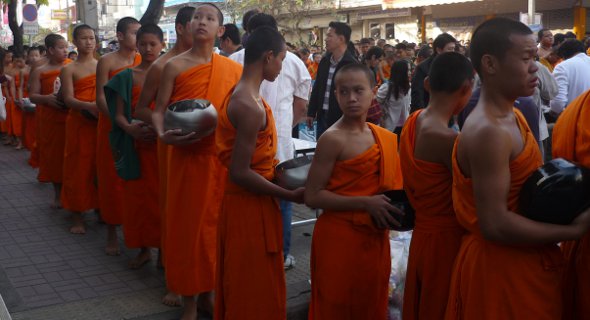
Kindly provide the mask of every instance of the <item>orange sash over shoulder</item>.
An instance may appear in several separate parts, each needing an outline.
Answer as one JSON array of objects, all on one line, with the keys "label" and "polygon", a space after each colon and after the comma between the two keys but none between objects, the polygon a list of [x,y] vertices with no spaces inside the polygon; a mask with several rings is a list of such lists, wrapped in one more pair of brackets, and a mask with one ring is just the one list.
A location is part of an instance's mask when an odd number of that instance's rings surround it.
[{"label": "orange sash over shoulder", "polygon": [[[98,186],[99,205],[101,212],[101,218],[108,224],[115,225],[123,223],[123,205],[122,201],[123,187],[123,181],[117,174],[114,166],[114,162],[109,140],[109,133],[112,128],[109,117],[99,113],[99,118],[97,128],[97,150],[96,155]],[[138,65],[141,61],[141,56],[136,54],[134,63],[130,65],[109,72],[109,79],[121,71]],[[99,88],[99,90],[104,90],[104,88]]]},{"label": "orange sash over shoulder", "polygon": [[[286,319],[286,293],[282,246],[282,222],[280,210],[275,199],[271,196],[254,194],[228,180],[225,189],[219,221],[218,269],[216,291],[215,314],[217,319],[248,319],[265,320]],[[266,127],[258,133],[255,150],[252,156],[250,167],[254,171],[270,181],[274,178],[275,157],[277,148],[277,136],[275,124],[270,107],[263,101],[266,114]],[[220,111],[216,138],[220,160],[226,168],[229,168],[236,137],[236,131],[227,115],[227,107],[231,97],[230,93]]]},{"label": "orange sash over shoulder", "polygon": [[[561,282],[563,258],[557,245],[533,246],[510,246],[493,243],[484,239],[479,228],[471,178],[464,177],[458,165],[456,155],[457,146],[460,142],[460,136],[456,139],[453,157],[453,202],[458,222],[469,231],[462,241],[460,250],[456,258],[446,314],[446,319],[479,319],[486,320],[509,319],[559,319],[562,311],[561,294]],[[515,110],[517,120],[523,134],[524,148],[518,156],[510,161],[510,188],[507,197],[507,209],[519,215],[518,204],[521,188],[526,180],[543,162],[537,143],[521,113]]]},{"label": "orange sash over shoulder", "polygon": [[[63,177],[63,187],[61,197],[61,201],[64,208],[76,212],[83,212],[92,209],[97,208],[98,204],[96,182],[96,156],[97,122],[83,116],[79,110],[74,109],[70,109],[66,121],[66,139],[64,156]],[[74,82],[73,86],[74,90],[74,97],[78,100],[86,102],[94,102],[96,97],[96,74],[91,74]]]},{"label": "orange sash over shoulder", "polygon": [[[135,140],[135,146],[140,164],[140,179],[128,180],[124,181],[124,197],[123,206],[124,210],[123,229],[126,246],[130,248],[155,247],[160,247],[160,235],[161,231],[159,207],[158,170],[157,148],[155,142],[150,143]],[[135,85],[132,89],[132,115],[135,110],[141,91],[141,87]],[[153,103],[151,107],[153,110]]]},{"label": "orange sash over shoulder", "polygon": [[[217,226],[226,175],[226,170],[221,164],[216,154],[215,135],[213,134],[189,146],[170,146],[169,163],[167,177],[166,212],[164,250],[166,254],[165,262],[167,283],[169,290],[182,295],[189,296],[212,290],[215,286],[215,268],[217,241]],[[217,109],[221,106],[226,96],[239,80],[242,68],[238,63],[214,53],[210,63],[196,66],[185,71],[177,76],[170,103],[186,99],[208,99]]]},{"label": "orange sash over shoulder", "polygon": [[[310,267],[311,271],[312,293],[309,315],[309,320],[348,319],[386,319],[388,310],[388,291],[391,259],[388,235],[390,230],[376,228],[367,212],[359,211],[340,212],[325,210],[317,221],[313,235]],[[403,182],[397,150],[397,136],[383,128],[367,123],[373,132],[376,143],[364,152],[353,158],[336,162],[326,189],[337,194],[345,196],[370,196],[389,190],[402,188]]]},{"label": "orange sash over shoulder", "polygon": [[[63,176],[63,167],[65,143],[65,124],[68,112],[66,108],[62,110],[42,105],[38,105],[37,110],[41,109],[41,113],[36,115],[40,117],[38,123],[40,136],[38,140],[39,154],[39,169],[38,180],[41,182],[61,183]],[[60,73],[61,69],[58,69],[40,74],[41,92],[42,95],[47,95],[54,92],[54,83]]]},{"label": "orange sash over shoulder", "polygon": [[416,130],[416,122],[422,109],[411,115],[404,125],[400,141],[400,157],[402,172],[404,172],[404,188],[412,206],[415,210],[416,220],[411,242],[404,293],[403,319],[443,319],[448,299],[448,293],[454,261],[459,249],[464,230],[457,221],[452,204],[452,175],[450,170],[443,164],[420,160],[414,157]]},{"label": "orange sash over shoulder", "polygon": [[[583,166],[590,168],[590,91],[587,91],[574,100],[560,115],[553,129],[552,150],[554,158],[561,157],[578,163]],[[584,320],[590,319],[590,263],[590,233],[588,233],[578,241],[567,241],[560,244],[566,260],[566,266],[564,274],[564,297],[563,320],[571,319]]]}]

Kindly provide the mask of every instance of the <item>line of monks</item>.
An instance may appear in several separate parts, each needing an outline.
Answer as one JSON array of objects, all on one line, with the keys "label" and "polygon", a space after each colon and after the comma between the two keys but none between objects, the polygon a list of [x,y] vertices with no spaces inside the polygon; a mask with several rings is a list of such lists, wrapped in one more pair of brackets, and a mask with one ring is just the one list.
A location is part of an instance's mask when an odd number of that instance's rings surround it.
[{"label": "line of monks", "polygon": [[[471,44],[473,64],[459,53],[443,53],[434,60],[425,86],[432,96],[428,108],[410,115],[398,142],[395,134],[365,121],[372,99],[373,75],[364,65],[350,64],[337,71],[333,88],[344,116],[320,137],[305,189],[287,190],[273,184],[277,136],[272,113],[258,93],[263,80],[273,81],[279,74],[287,46],[277,29],[262,26],[252,32],[246,45],[245,66],[213,53],[214,40],[223,34],[223,14],[212,4],[181,8],[176,19],[177,44],[160,57],[164,43],[161,28],[151,24],[141,26],[135,18],[122,18],[116,26],[120,49],[95,60],[96,33],[87,25],[78,25],[72,34],[79,53],[77,61],[68,61],[66,39],[52,34],[44,39],[48,54],[39,62],[19,67],[15,84],[37,106],[35,113],[21,112],[23,130],[20,135],[3,125],[2,130],[23,137],[23,144],[32,151],[30,165],[39,167],[38,181],[52,183],[55,191],[54,207],[62,206],[73,214],[72,234],[86,233],[82,213],[98,208],[109,229],[106,254],[119,255],[116,225],[122,225],[126,245],[141,251],[128,265],[136,269],[152,259],[149,248],[160,248],[169,292],[163,302],[174,306],[182,295],[183,319],[196,319],[197,312],[214,314],[215,319],[286,319],[286,300],[280,213],[276,197],[324,209],[315,226],[311,256],[312,294],[309,319],[386,319],[388,310],[388,282],[390,271],[389,228],[398,223],[389,212],[401,213],[382,192],[404,188],[417,215],[410,251],[403,309],[403,319],[590,319],[589,211],[584,212],[569,226],[550,225],[528,220],[517,213],[518,195],[524,181],[541,163],[540,151],[522,115],[511,106],[517,97],[531,95],[536,85],[534,57],[537,44],[528,26],[503,18],[488,20],[475,30]],[[554,127],[554,154],[590,166],[588,111],[590,91],[571,103]],[[176,101],[199,98],[211,101],[219,113],[217,133],[204,137],[163,128],[166,107]],[[449,118],[460,112],[472,93],[474,68],[483,80],[481,99],[459,134],[448,128]],[[131,138],[140,167],[136,177],[124,180],[128,153],[113,148],[119,131]]]}]

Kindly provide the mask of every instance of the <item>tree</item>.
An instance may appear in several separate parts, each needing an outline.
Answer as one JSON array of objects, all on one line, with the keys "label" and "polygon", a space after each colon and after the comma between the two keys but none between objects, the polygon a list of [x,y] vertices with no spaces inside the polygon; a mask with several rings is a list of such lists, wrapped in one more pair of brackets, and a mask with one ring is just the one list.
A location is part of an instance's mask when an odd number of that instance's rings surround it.
[{"label": "tree", "polygon": [[165,0],[150,0],[150,1],[146,10],[142,17],[141,16],[140,23],[143,25],[149,23],[158,24],[159,21],[163,13],[164,5]]},{"label": "tree", "polygon": [[[12,32],[13,36],[13,43],[14,49],[16,54],[24,54],[23,41],[23,30],[22,25],[18,25],[17,18],[17,0],[1,0],[0,2],[4,4],[8,4],[8,11],[7,13],[9,22],[9,26]],[[36,0],[37,6],[48,5],[48,0]]]}]

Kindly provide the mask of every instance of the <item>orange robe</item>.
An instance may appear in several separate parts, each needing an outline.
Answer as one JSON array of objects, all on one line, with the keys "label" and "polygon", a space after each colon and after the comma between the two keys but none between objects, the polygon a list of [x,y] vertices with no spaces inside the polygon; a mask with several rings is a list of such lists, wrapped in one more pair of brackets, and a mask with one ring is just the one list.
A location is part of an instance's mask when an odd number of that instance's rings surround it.
[{"label": "orange robe", "polygon": [[[312,240],[310,269],[311,273],[312,293],[309,314],[309,320],[356,319],[387,319],[388,307],[388,292],[391,263],[389,240],[389,230],[376,228],[367,212],[359,211],[338,211],[325,210],[316,223]],[[326,189],[342,196],[371,196],[389,190],[402,188],[403,182],[397,150],[397,136],[387,130],[368,123],[375,137],[376,143],[367,150],[353,158],[336,162]]]},{"label": "orange robe", "polygon": [[[114,162],[109,140],[109,133],[112,127],[109,117],[99,112],[97,131],[97,144],[96,159],[98,186],[98,194],[99,206],[101,213],[101,217],[108,225],[117,225],[123,223],[123,181],[117,174],[115,169]],[[109,72],[109,79],[121,71],[135,66],[141,63],[141,57],[138,53],[133,64]],[[97,90],[104,90],[102,87]]]},{"label": "orange robe", "polygon": [[[22,137],[23,132],[22,128],[23,124],[23,112],[19,105],[18,107],[14,101],[17,97],[10,97],[11,116],[12,130],[12,134],[17,137]],[[17,72],[13,81],[15,81],[15,87],[20,83],[17,81],[18,76],[19,76]],[[18,93],[15,91],[16,95]]]},{"label": "orange robe", "polygon": [[312,62],[310,63],[309,63],[307,67],[308,71],[309,72],[312,79],[312,80],[316,80],[317,73],[318,71],[319,63]]},{"label": "orange robe", "polygon": [[159,138],[157,141],[157,150],[158,172],[158,183],[159,187],[158,194],[159,196],[158,201],[160,216],[160,224],[161,228],[160,233],[160,258],[164,266],[165,264],[165,244],[166,218],[166,207],[167,185],[166,187],[167,179],[168,162],[169,152],[170,146],[165,144]]},{"label": "orange robe", "polygon": [[[65,124],[68,113],[68,109],[58,109],[39,104],[37,110],[41,109],[41,113],[37,115],[39,117],[38,122],[40,135],[38,140],[39,154],[39,169],[38,180],[42,182],[61,183],[63,176],[63,166],[65,142]],[[61,69],[57,69],[48,72],[40,73],[41,90],[40,95],[46,95],[54,93],[54,82],[60,73]]]},{"label": "orange robe", "polygon": [[[461,136],[456,139],[453,157],[453,203],[458,221],[469,232],[462,240],[461,247],[455,261],[446,314],[446,319],[479,319],[486,320],[509,319],[543,319],[552,320],[559,319],[562,310],[561,295],[561,282],[563,258],[557,244],[532,246],[511,246],[494,243],[484,239],[479,228],[471,179],[463,176],[456,159],[456,150]],[[515,110],[524,141],[524,147],[521,153],[510,161],[510,189],[506,196],[508,210],[519,214],[518,205],[521,188],[525,181],[543,162],[537,143],[521,113]]]},{"label": "orange robe", "polygon": [[380,65],[381,70],[386,80],[389,80],[391,76],[391,67],[388,63],[384,61]]},{"label": "orange robe", "polygon": [[[564,309],[563,320],[573,319],[580,320],[590,320],[590,231],[579,240],[562,242],[561,248],[566,260],[566,267],[564,273]],[[553,129],[552,152],[554,158],[561,157],[576,162],[585,167],[590,167],[590,128],[587,123],[590,118],[590,91],[586,91],[572,102],[560,115]]]},{"label": "orange robe", "polygon": [[[155,247],[160,247],[160,235],[161,231],[160,220],[158,185],[158,169],[157,146],[155,142],[150,143],[135,140],[135,148],[138,155],[140,166],[140,179],[128,180],[124,181],[123,224],[123,231],[126,246],[130,248]],[[133,114],[141,92],[141,87],[134,85],[132,89],[131,113]],[[153,111],[154,105],[150,106]]]},{"label": "orange robe", "polygon": [[[79,110],[70,109],[66,121],[66,139],[64,155],[63,178],[63,187],[61,195],[61,203],[65,209],[76,212],[83,212],[92,209],[97,208],[98,202],[96,184],[96,135],[97,121],[86,118]],[[74,97],[81,101],[90,102],[94,102],[96,97],[96,75],[92,74],[74,82]]]},{"label": "orange robe", "polygon": [[[228,180],[225,189],[219,221],[218,270],[216,290],[215,319],[248,319],[265,320],[286,319],[286,298],[285,275],[283,266],[282,235],[282,217],[277,201],[272,196],[255,194]],[[277,148],[277,135],[274,119],[270,107],[263,101],[266,113],[266,128],[258,133],[255,150],[250,163],[252,170],[270,181],[274,178],[275,157]],[[222,108],[218,119],[217,142],[219,157],[225,167],[229,168],[236,137],[236,132],[227,115],[227,106],[230,100],[230,92]]]},{"label": "orange robe", "polygon": [[[172,146],[169,151],[167,181],[166,216],[165,246],[166,257],[165,261],[167,285],[170,291],[186,296],[194,295],[213,290],[215,286],[215,270],[217,239],[217,225],[225,181],[226,173],[216,154],[215,135],[213,134],[189,146]],[[217,109],[221,106],[228,93],[239,80],[242,68],[238,63],[213,53],[211,63],[190,68],[177,76],[170,103],[186,99],[208,99]]]},{"label": "orange robe", "polygon": [[416,215],[415,227],[412,234],[406,277],[403,304],[403,319],[443,319],[448,301],[448,290],[454,262],[460,246],[462,236],[465,232],[456,219],[452,201],[452,175],[450,170],[443,164],[420,160],[414,157],[416,129],[416,122],[422,109],[411,115],[405,123],[400,140],[400,159],[402,171],[404,175],[404,188]]}]

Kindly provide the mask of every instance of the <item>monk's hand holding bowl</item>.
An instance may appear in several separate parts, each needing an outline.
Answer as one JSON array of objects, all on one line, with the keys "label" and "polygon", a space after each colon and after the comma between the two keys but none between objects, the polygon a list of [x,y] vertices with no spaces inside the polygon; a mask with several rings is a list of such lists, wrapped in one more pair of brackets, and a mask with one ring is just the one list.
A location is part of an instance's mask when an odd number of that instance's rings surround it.
[{"label": "monk's hand holding bowl", "polygon": [[291,191],[291,197],[289,197],[288,201],[297,203],[301,204],[304,203],[304,193],[305,189],[304,187],[300,187],[296,189]]},{"label": "monk's hand holding bowl", "polygon": [[63,109],[63,105],[58,99],[56,95],[51,95],[47,97],[47,101],[46,104],[50,107],[58,109]]},{"label": "monk's hand holding bowl", "polygon": [[572,225],[578,228],[577,232],[578,230],[579,237],[582,237],[587,231],[590,227],[590,207],[586,209],[581,213],[572,221]]},{"label": "monk's hand holding bowl", "polygon": [[365,208],[364,209],[371,217],[376,227],[382,229],[391,229],[391,226],[401,227],[400,222],[395,219],[389,212],[393,212],[401,216],[405,213],[390,203],[390,199],[386,196],[381,194],[368,197],[365,199],[364,204]]},{"label": "monk's hand holding bowl", "polygon": [[127,128],[127,132],[136,139],[145,142],[155,142],[156,138],[156,132],[150,129],[149,125],[144,122],[140,121],[133,121]]},{"label": "monk's hand holding bowl", "polygon": [[193,132],[183,135],[181,129],[173,129],[164,131],[164,133],[160,135],[160,138],[164,143],[172,145],[187,145],[195,143],[200,140],[195,132]]}]

